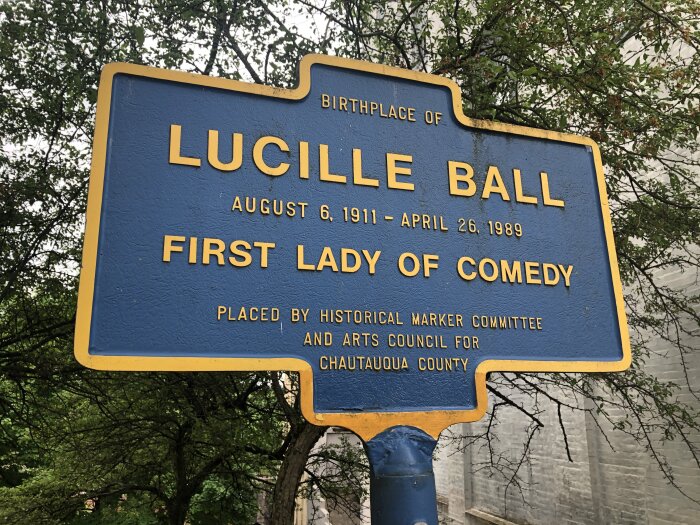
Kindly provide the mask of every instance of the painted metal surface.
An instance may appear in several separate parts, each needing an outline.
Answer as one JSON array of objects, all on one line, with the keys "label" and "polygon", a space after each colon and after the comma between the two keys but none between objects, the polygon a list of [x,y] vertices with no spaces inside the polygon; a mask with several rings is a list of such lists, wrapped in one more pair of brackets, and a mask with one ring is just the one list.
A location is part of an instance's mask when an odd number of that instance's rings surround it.
[{"label": "painted metal surface", "polygon": [[437,441],[423,431],[412,427],[400,426],[387,429],[365,443],[365,447],[370,463],[371,522],[384,525],[438,525],[436,490],[433,468],[432,457]]},{"label": "painted metal surface", "polygon": [[117,370],[289,370],[301,372],[303,413],[313,423],[346,426],[367,440],[390,426],[410,424],[435,436],[451,423],[480,419],[486,408],[485,378],[488,371],[617,371],[629,367],[630,349],[599,150],[588,138],[468,119],[461,113],[459,88],[444,78],[332,57],[310,56],[301,61],[299,88],[285,90],[126,64],[107,65],[101,78],[76,329],[76,358],[88,367]]}]

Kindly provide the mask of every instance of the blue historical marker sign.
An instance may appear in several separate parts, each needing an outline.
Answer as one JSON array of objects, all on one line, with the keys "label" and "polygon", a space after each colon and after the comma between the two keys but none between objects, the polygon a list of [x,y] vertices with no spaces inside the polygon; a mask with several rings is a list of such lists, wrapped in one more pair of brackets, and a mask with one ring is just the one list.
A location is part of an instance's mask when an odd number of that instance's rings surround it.
[{"label": "blue historical marker sign", "polygon": [[440,77],[331,57],[311,56],[301,62],[299,88],[287,90],[125,64],[106,65],[100,86],[76,333],[76,357],[88,367],[118,370],[291,370],[301,372],[303,413],[313,423],[347,426],[366,439],[389,427],[406,423],[435,435],[451,423],[478,419],[486,409],[485,377],[488,371],[616,371],[629,366],[630,350],[599,151],[587,138],[467,119],[462,113],[458,86]]}]

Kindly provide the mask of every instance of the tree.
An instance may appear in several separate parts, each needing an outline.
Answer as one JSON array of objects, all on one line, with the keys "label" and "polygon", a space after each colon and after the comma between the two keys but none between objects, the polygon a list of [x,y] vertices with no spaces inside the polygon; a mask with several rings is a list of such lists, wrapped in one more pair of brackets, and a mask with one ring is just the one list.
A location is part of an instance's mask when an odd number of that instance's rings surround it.
[{"label": "tree", "polygon": [[[6,399],[16,408],[24,403],[10,396],[27,396],[25,413],[15,414],[14,420],[33,433],[38,453],[50,459],[38,464],[29,484],[0,492],[0,515],[14,523],[73,522],[82,515],[100,513],[108,518],[114,511],[132,503],[133,498],[151,511],[152,516],[172,525],[183,525],[194,501],[209,501],[207,512],[216,524],[228,519],[235,522],[254,520],[257,497],[275,471],[270,451],[281,446],[285,432],[279,417],[272,417],[274,401],[264,377],[254,375],[156,374],[138,375],[89,373],[75,375],[59,385],[24,385],[22,390],[5,390]],[[55,495],[61,514],[54,505],[36,506],[36,485],[42,483],[41,493]],[[227,505],[216,514],[210,506],[218,500]],[[207,523],[202,511],[200,518],[192,523]]]},{"label": "tree", "polygon": [[[90,477],[80,469],[81,448],[68,449],[77,435],[99,440],[103,425],[139,392],[147,399],[159,384],[160,402],[192,396],[168,423],[188,437],[207,435],[187,442],[204,475],[182,509],[171,503],[173,482],[153,501],[149,491],[129,492],[129,505],[181,523],[196,497],[226,492],[240,476],[260,477],[252,486],[268,488],[277,499],[275,523],[288,523],[290,506],[308,454],[321,431],[300,420],[297,404],[277,377],[224,374],[213,379],[194,375],[129,375],[129,389],[121,389],[122,375],[83,373],[71,358],[74,309],[96,92],[100,69],[106,62],[125,61],[290,87],[299,58],[309,52],[331,53],[440,74],[455,80],[462,90],[465,113],[469,116],[592,136],[601,146],[634,347],[634,366],[624,375],[562,375],[494,374],[489,388],[498,401],[525,411],[537,430],[538,415],[511,400],[514,390],[565,408],[568,393],[588,397],[594,417],[606,419],[612,407],[624,406],[626,416],[614,426],[634,436],[655,458],[672,483],[673,478],[658,450],[655,433],[684,442],[700,467],[697,446],[689,436],[700,426],[697,408],[673,402],[679,387],[645,373],[644,364],[650,353],[645,334],[651,331],[676,345],[682,357],[691,352],[678,335],[698,328],[697,300],[658,282],[656,271],[673,266],[697,274],[700,221],[697,145],[700,110],[698,35],[699,5],[689,0],[502,1],[295,2],[166,0],[145,3],[111,0],[91,0],[85,2],[20,0],[0,3],[0,348],[3,422],[2,444],[5,497],[18,497],[41,485],[59,488],[68,471],[79,486]],[[217,401],[217,420],[245,430],[266,445],[256,452],[243,449],[247,463],[228,467],[223,459],[210,473],[203,469],[211,459],[238,454],[243,442],[208,441],[217,433],[196,407],[211,395]],[[253,389],[251,396],[280,424],[266,426],[255,420],[252,405],[237,406],[237,394],[222,395],[224,385],[237,385],[238,393]],[[157,423],[157,405],[148,405],[144,419],[128,423],[141,453],[148,455],[148,445],[138,438]],[[123,451],[117,436],[101,450],[100,464],[122,465]],[[85,408],[84,429],[65,417],[72,405]],[[81,499],[57,489],[53,506]],[[176,431],[156,446],[161,452],[177,442]],[[265,465],[267,481],[249,468],[258,461]],[[688,376],[686,386],[697,398],[697,388]],[[553,394],[546,386],[555,385],[565,395]],[[105,507],[125,505],[116,498]],[[145,473],[134,466],[133,479]]]}]

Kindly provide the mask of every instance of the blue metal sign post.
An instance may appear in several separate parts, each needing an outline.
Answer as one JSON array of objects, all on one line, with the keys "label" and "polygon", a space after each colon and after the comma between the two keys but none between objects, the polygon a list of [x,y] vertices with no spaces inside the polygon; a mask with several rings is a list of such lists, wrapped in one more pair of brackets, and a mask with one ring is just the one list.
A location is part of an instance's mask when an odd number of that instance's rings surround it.
[{"label": "blue metal sign post", "polygon": [[406,426],[397,426],[384,431],[365,443],[365,447],[370,463],[371,516],[373,523],[392,525],[438,525],[435,478],[433,471],[432,454],[437,443],[435,439],[419,429]]},{"label": "blue metal sign post", "polygon": [[[374,487],[391,494],[395,464],[375,460],[390,441],[421,446],[399,448],[393,458],[414,457],[416,469],[404,474],[426,476],[420,455],[430,447],[415,436],[420,431],[434,440],[449,424],[477,420],[486,412],[486,374],[491,371],[597,372],[623,370],[630,364],[630,350],[600,156],[597,145],[587,138],[470,119],[463,115],[459,87],[440,77],[332,57],[310,56],[301,61],[298,88],[286,90],[127,64],[111,64],[104,68],[100,85],[75,338],[76,358],[88,367],[117,370],[280,370],[300,372],[303,415],[313,424],[346,426],[362,437],[373,460]],[[390,440],[382,432],[405,425],[417,429],[390,431]]]}]

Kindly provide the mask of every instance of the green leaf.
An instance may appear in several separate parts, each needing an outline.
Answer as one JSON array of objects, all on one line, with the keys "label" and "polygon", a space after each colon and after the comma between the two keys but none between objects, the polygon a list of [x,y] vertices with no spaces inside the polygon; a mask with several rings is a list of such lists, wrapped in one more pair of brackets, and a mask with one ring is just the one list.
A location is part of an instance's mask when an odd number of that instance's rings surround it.
[{"label": "green leaf", "polygon": [[140,46],[144,46],[143,45],[145,38],[145,31],[143,27],[139,26],[135,26],[133,29],[134,33],[134,35],[139,45]]}]

